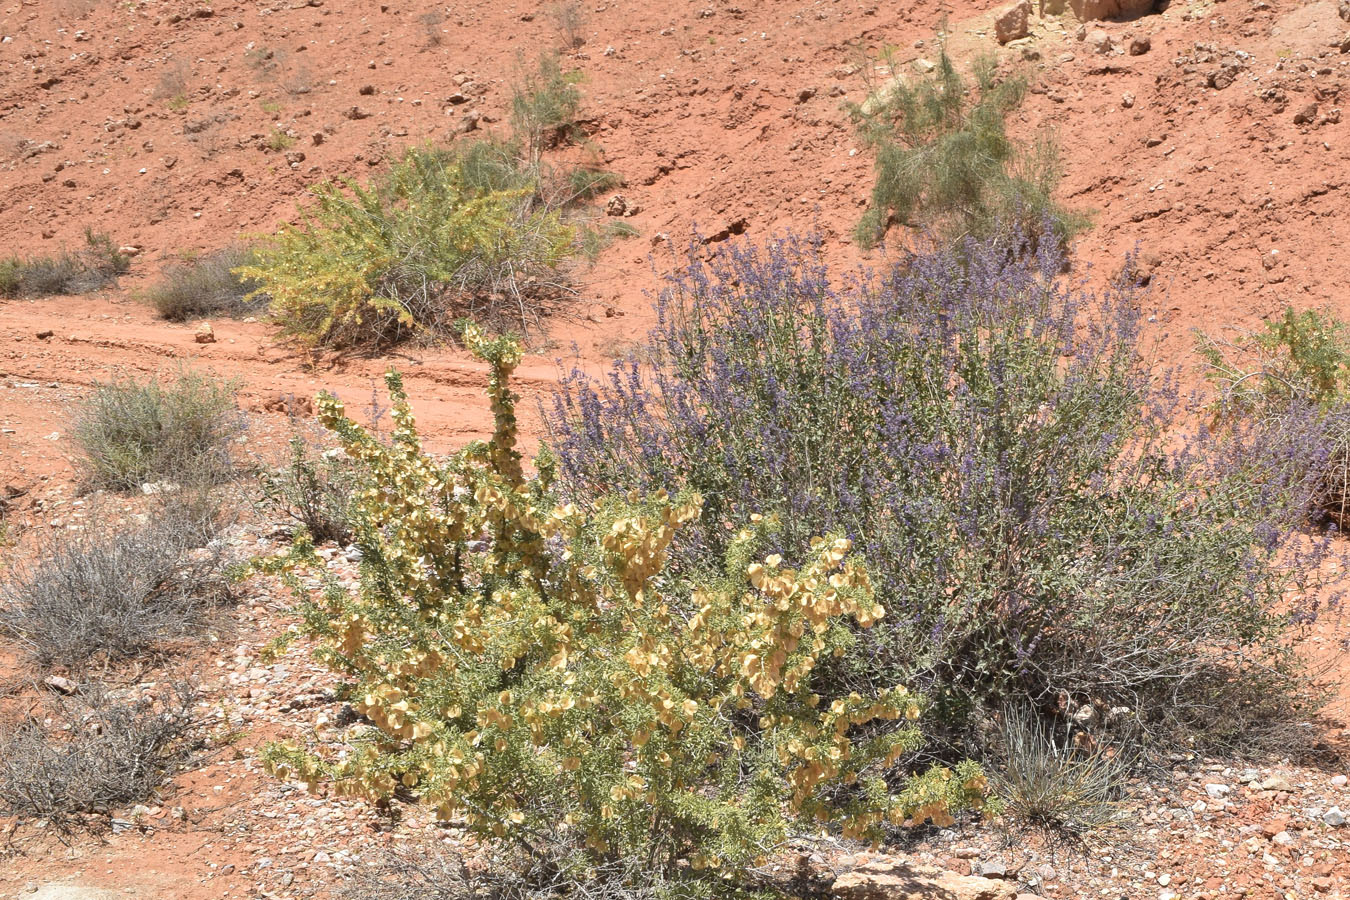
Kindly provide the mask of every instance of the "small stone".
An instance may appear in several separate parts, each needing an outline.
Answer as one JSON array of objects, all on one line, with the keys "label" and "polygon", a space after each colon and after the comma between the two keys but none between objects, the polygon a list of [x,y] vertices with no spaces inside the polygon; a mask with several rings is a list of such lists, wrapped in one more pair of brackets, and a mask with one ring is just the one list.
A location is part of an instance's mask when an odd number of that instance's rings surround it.
[{"label": "small stone", "polygon": [[1151,48],[1151,39],[1147,36],[1136,36],[1131,41],[1128,48],[1128,52],[1130,56],[1139,56],[1148,52]]},{"label": "small stone", "polygon": [[995,37],[999,44],[1004,44],[1026,37],[1029,32],[1029,21],[1031,13],[1031,5],[1030,0],[1021,0],[997,15],[994,21]]},{"label": "small stone", "polygon": [[1258,788],[1261,790],[1283,792],[1290,792],[1294,789],[1291,783],[1285,777],[1278,775],[1273,775],[1259,782]]},{"label": "small stone", "polygon": [[1303,125],[1312,123],[1317,118],[1318,107],[1317,103],[1313,102],[1305,105],[1296,112],[1293,120],[1295,125]]},{"label": "small stone", "polygon": [[1346,775],[1336,775],[1331,780],[1331,785],[1337,787],[1344,787],[1350,779],[1348,779]]},{"label": "small stone", "polygon": [[1135,96],[1129,92],[1122,93],[1122,107],[1128,109],[1133,107],[1135,102]]},{"label": "small stone", "polygon": [[998,858],[977,862],[972,865],[972,874],[987,878],[1002,878],[1006,876],[1007,872],[1006,866],[1002,860]]},{"label": "small stone", "polygon": [[1272,842],[1280,846],[1286,846],[1294,842],[1294,838],[1286,831],[1282,831],[1273,836]]},{"label": "small stone", "polygon": [[1214,799],[1221,799],[1232,790],[1226,785],[1214,783],[1205,784],[1205,790],[1208,796]]},{"label": "small stone", "polygon": [[194,336],[194,341],[199,344],[215,343],[217,340],[210,322],[202,322],[195,331]]},{"label": "small stone", "polygon": [[44,680],[44,684],[61,694],[66,695],[71,695],[78,692],[79,686],[74,682],[61,676],[53,675],[48,677]]},{"label": "small stone", "polygon": [[1323,814],[1322,819],[1328,826],[1337,827],[1344,825],[1346,821],[1346,816],[1339,807],[1332,807]]}]

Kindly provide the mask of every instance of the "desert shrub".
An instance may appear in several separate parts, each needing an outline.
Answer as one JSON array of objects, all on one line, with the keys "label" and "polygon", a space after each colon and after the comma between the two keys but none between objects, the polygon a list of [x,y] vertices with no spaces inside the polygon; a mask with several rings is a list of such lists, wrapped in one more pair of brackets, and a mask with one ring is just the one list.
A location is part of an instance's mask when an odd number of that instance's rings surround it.
[{"label": "desert shrub", "polygon": [[173,321],[213,316],[244,316],[266,308],[266,297],[253,295],[260,287],[255,280],[238,278],[233,270],[253,263],[253,253],[248,247],[234,246],[197,257],[176,261],[165,267],[161,281],[147,290],[145,296],[161,317]]},{"label": "desert shrub", "polygon": [[[1013,140],[1006,134],[1005,119],[1021,102],[1028,84],[1020,75],[999,79],[993,58],[978,59],[973,67],[976,84],[972,91],[943,49],[932,72],[909,83],[898,77],[849,110],[862,136],[876,150],[876,180],[868,208],[855,230],[855,238],[866,248],[878,243],[894,223],[923,231],[950,243],[969,237],[984,239],[999,233],[1033,235],[1046,228],[1061,242],[1083,226],[1083,220],[1058,204],[1052,196],[1060,174],[1055,141],[1046,133],[1026,145]],[[891,72],[899,65],[890,58]]]},{"label": "desert shrub", "polygon": [[791,238],[694,257],[660,297],[657,326],[642,357],[620,362],[600,380],[574,371],[546,413],[565,494],[583,500],[615,490],[698,492],[704,499],[701,517],[684,529],[676,553],[690,565],[723,558],[734,524],[754,513],[779,516],[783,529],[769,546],[795,566],[811,533],[841,533],[853,539],[867,559],[886,618],[820,677],[848,686],[893,679],[926,686],[954,739],[1009,701],[1054,713],[1063,699],[1103,710],[1122,707],[1144,735],[1220,740],[1224,705],[1302,696],[1296,666],[1281,641],[1291,624],[1315,613],[1314,602],[1284,603],[1327,544],[1295,542],[1296,508],[1312,487],[1294,449],[1313,431],[1251,428],[1240,434],[1189,433],[1167,373],[1151,372],[1137,353],[1139,289],[1123,284],[1098,293],[1059,276],[1065,260],[1053,243],[1023,257],[998,239],[912,256],[884,276],[833,278],[811,243]]},{"label": "desert shrub", "polygon": [[569,293],[566,263],[578,252],[577,234],[566,215],[572,208],[618,181],[592,158],[579,165],[555,166],[544,159],[544,151],[582,134],[574,122],[580,101],[576,73],[563,72],[556,56],[545,55],[513,91],[512,134],[462,142],[451,148],[413,147],[385,173],[364,186],[351,181],[321,183],[312,189],[316,201],[297,223],[258,246],[256,260],[235,270],[272,298],[272,313],[286,334],[309,346],[345,347],[385,345],[413,335],[437,335],[462,316],[495,327],[509,324],[527,333],[539,327],[554,301]]},{"label": "desert shrub", "polygon": [[1263,331],[1240,334],[1233,340],[1197,333],[1198,351],[1207,365],[1206,376],[1219,390],[1219,413],[1255,413],[1286,408],[1290,403],[1305,403],[1325,407],[1337,403],[1350,383],[1350,332],[1332,313],[1308,309],[1300,313],[1288,306],[1277,320],[1267,321]]},{"label": "desert shrub", "polygon": [[585,29],[588,23],[588,17],[585,9],[579,0],[562,0],[551,5],[546,9],[561,41],[563,49],[570,52],[578,49],[586,43]]},{"label": "desert shrub", "polygon": [[999,745],[1002,761],[992,775],[992,789],[1002,802],[1003,813],[1015,824],[1051,831],[1055,836],[1096,841],[1125,826],[1130,818],[1124,802],[1124,790],[1132,774],[1133,759],[1115,753],[1110,746],[1091,739],[1086,732],[1062,739],[1034,712],[1012,711],[1003,720]]},{"label": "desert shrub", "polygon": [[169,384],[156,379],[144,382],[128,379],[96,384],[93,392],[78,408],[70,431],[81,456],[78,461],[91,485],[119,490],[134,490],[149,482],[162,479],[174,482],[213,482],[228,478],[233,470],[231,444],[243,431],[244,421],[236,405],[236,384],[205,373],[183,370]]},{"label": "desert shrub", "polygon": [[[1229,339],[1197,333],[1197,347],[1206,367],[1206,376],[1220,392],[1214,406],[1216,425],[1221,428],[1261,427],[1292,431],[1305,436],[1299,450],[1305,467],[1316,474],[1317,486],[1309,500],[1307,512],[1314,522],[1330,521],[1342,530],[1350,523],[1350,375],[1350,331],[1333,313],[1286,308],[1279,318],[1266,322],[1263,330]],[[1314,440],[1306,437],[1310,430],[1319,433]]]},{"label": "desert shrub", "polygon": [[290,442],[290,457],[285,465],[275,469],[260,471],[261,505],[266,515],[278,516],[305,530],[309,538],[316,543],[333,542],[346,545],[351,539],[350,505],[358,485],[359,473],[341,448],[333,448],[316,455],[303,436],[295,435]]},{"label": "desert shrub", "polygon": [[568,139],[575,128],[575,121],[580,107],[581,93],[577,86],[580,80],[580,72],[564,72],[557,55],[545,54],[540,57],[535,71],[522,71],[517,85],[513,88],[511,122],[515,136],[522,143],[526,159],[537,160],[545,150]]},{"label": "desert shrub", "polygon": [[[866,569],[841,536],[814,538],[797,568],[760,551],[773,523],[748,519],[729,542],[720,570],[677,571],[667,567],[669,544],[700,511],[693,495],[607,498],[592,505],[558,504],[551,494],[552,462],[538,458],[539,478],[526,480],[515,444],[514,397],[507,382],[521,351],[512,339],[486,340],[471,326],[465,341],[491,368],[489,394],[495,422],[494,437],[440,463],[423,454],[399,377],[388,375],[395,427],[389,442],[379,441],[349,419],[335,397],[320,397],[320,415],[370,481],[353,504],[354,540],[362,552],[360,585],[352,591],[330,578],[303,539],[286,556],[259,563],[263,571],[283,571],[300,594],[301,633],[318,642],[317,657],[349,680],[344,692],[374,726],[338,757],[319,755],[294,746],[272,746],[262,758],[276,774],[376,799],[410,791],[446,817],[461,817],[473,832],[527,849],[546,843],[577,848],[594,864],[638,858],[661,877],[718,870],[730,876],[784,838],[795,821],[835,822],[849,835],[874,836],[884,824],[926,819],[947,823],[958,808],[980,802],[984,779],[970,763],[909,777],[894,763],[920,745],[923,699],[890,680],[869,693],[818,694],[812,672],[819,660],[846,650],[855,637],[844,621],[865,629],[881,616]],[[307,590],[300,574],[319,576],[326,586]]]},{"label": "desert shrub", "polygon": [[130,259],[121,253],[108,235],[86,229],[84,247],[77,251],[63,250],[52,256],[12,257],[0,259],[0,297],[34,297],[81,294],[100,289],[116,282],[118,277],[129,269]]},{"label": "desert shrub", "polygon": [[389,343],[420,331],[437,331],[461,315],[489,321],[518,316],[521,326],[532,326],[548,287],[571,252],[573,235],[556,210],[536,208],[525,190],[469,190],[462,166],[453,154],[414,147],[374,185],[324,183],[313,189],[316,201],[299,226],[285,227],[274,239],[257,247],[255,263],[236,269],[238,275],[256,280],[272,299],[272,313],[286,334],[307,344],[337,347]]},{"label": "desert shrub", "polygon": [[165,496],[144,523],[111,524],[106,511],[92,506],[83,529],[56,532],[39,540],[30,559],[18,561],[5,572],[0,588],[0,630],[37,666],[80,669],[96,661],[114,661],[148,652],[165,642],[182,639],[201,627],[208,612],[226,596],[222,576],[223,550],[214,540],[221,523],[219,508],[202,494],[186,491]]},{"label": "desert shrub", "polygon": [[193,726],[192,711],[193,693],[185,686],[178,686],[174,696],[163,701],[119,699],[98,685],[83,685],[78,696],[62,701],[51,718],[35,716],[0,727],[0,813],[43,820],[64,831],[82,823],[86,814],[108,815],[118,808],[147,800],[186,754]]}]

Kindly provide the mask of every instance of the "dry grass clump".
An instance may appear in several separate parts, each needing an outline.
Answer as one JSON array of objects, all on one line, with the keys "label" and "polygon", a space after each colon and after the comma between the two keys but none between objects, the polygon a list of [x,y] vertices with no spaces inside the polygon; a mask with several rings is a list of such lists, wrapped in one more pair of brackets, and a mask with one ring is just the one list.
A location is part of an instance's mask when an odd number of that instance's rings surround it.
[{"label": "dry grass clump", "polygon": [[16,256],[0,257],[0,298],[30,298],[88,293],[115,284],[119,276],[126,273],[130,266],[130,259],[119,251],[109,235],[86,229],[84,247],[76,251],[64,250],[52,255],[23,257]]},{"label": "dry grass clump", "polygon": [[91,486],[119,490],[136,490],[149,481],[166,480],[176,483],[208,483],[226,480],[233,471],[231,444],[246,426],[236,405],[236,385],[208,374],[183,370],[173,382],[124,380],[102,383],[77,411],[71,434],[82,456],[79,461]]},{"label": "dry grass clump", "polygon": [[994,777],[994,790],[1004,804],[1004,811],[1013,822],[1081,840],[1123,827],[1128,819],[1128,812],[1122,802],[1123,788],[1131,774],[1131,763],[1103,744],[1091,740],[1080,731],[1077,742],[1071,738],[1059,741],[1045,720],[1025,710],[1005,715],[1000,742],[1004,762]]},{"label": "dry grass clump", "polygon": [[57,532],[40,539],[29,559],[10,566],[0,587],[0,630],[36,667],[78,670],[143,654],[167,642],[183,639],[206,624],[209,612],[227,597],[223,548],[215,539],[222,521],[217,507],[200,493],[184,491],[169,496],[150,511],[145,521],[110,525],[105,509],[90,506],[84,529]]},{"label": "dry grass clump", "polygon": [[260,286],[254,281],[233,275],[233,269],[252,263],[253,253],[248,247],[232,246],[208,254],[178,261],[166,266],[161,281],[147,291],[145,297],[155,308],[160,316],[173,322],[212,316],[244,316],[266,310],[266,297],[247,298]]},{"label": "dry grass clump", "polygon": [[191,711],[194,694],[185,686],[176,686],[172,696],[162,699],[125,699],[98,685],[84,685],[75,697],[56,702],[54,708],[3,723],[0,729],[0,813],[45,821],[64,832],[88,822],[89,814],[107,815],[119,808],[148,799],[187,753],[194,724]]}]

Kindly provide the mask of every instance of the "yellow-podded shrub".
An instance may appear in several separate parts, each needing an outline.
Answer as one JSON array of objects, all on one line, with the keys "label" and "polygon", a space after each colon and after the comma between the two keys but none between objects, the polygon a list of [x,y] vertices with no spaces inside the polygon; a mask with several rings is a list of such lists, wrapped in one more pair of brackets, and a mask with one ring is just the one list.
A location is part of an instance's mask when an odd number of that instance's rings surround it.
[{"label": "yellow-podded shrub", "polygon": [[256,281],[255,295],[271,297],[271,313],[286,335],[307,345],[335,347],[389,343],[419,331],[443,327],[462,315],[486,318],[529,316],[541,278],[545,283],[574,249],[575,232],[556,212],[539,205],[529,184],[510,190],[487,189],[466,178],[461,158],[450,151],[413,147],[381,177],[365,187],[352,180],[322,183],[312,188],[315,203],[302,213],[300,224],[286,226],[256,248],[254,261],[235,270],[237,276]]},{"label": "yellow-podded shrub", "polygon": [[325,757],[293,745],[270,746],[263,760],[276,775],[331,786],[339,794],[383,798],[405,790],[481,834],[530,846],[542,841],[584,847],[593,859],[643,858],[665,873],[684,865],[730,877],[786,837],[794,823],[833,823],[848,836],[875,837],[884,824],[928,819],[945,825],[957,808],[980,805],[985,779],[972,764],[907,775],[897,763],[921,744],[922,699],[898,685],[871,695],[820,696],[812,687],[817,662],[850,646],[854,632],[883,616],[864,565],[841,536],[817,538],[799,571],[761,550],[772,523],[750,521],[731,544],[722,574],[672,570],[667,552],[683,526],[699,513],[698,497],[610,498],[589,509],[555,501],[547,452],[537,460],[538,478],[526,479],[515,446],[514,399],[507,382],[521,351],[512,339],[487,340],[469,326],[466,341],[492,367],[489,391],[496,424],[494,437],[440,463],[423,453],[399,377],[389,375],[395,429],[383,443],[348,418],[335,397],[320,397],[320,418],[367,474],[352,516],[363,569],[359,586],[349,589],[332,580],[305,540],[259,568],[283,574],[300,593],[303,623],[296,633],[316,641],[318,657],[349,680],[351,702],[373,725],[339,757]]}]

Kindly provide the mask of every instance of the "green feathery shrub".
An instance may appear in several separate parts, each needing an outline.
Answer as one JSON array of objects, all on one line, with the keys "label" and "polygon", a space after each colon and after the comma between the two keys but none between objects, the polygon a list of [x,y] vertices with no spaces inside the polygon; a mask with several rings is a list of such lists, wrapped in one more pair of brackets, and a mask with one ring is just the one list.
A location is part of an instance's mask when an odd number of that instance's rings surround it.
[{"label": "green feathery shrub", "polygon": [[872,94],[865,103],[848,107],[863,139],[876,150],[876,179],[869,207],[854,231],[856,240],[866,248],[879,243],[893,224],[917,229],[954,244],[967,237],[983,240],[997,234],[1032,236],[1047,228],[1062,242],[1084,226],[1084,221],[1058,204],[1051,196],[1060,176],[1056,145],[1048,133],[1025,145],[1008,137],[1004,120],[1021,102],[1028,85],[1022,76],[998,78],[993,58],[976,59],[973,69],[976,83],[972,91],[943,49],[932,72],[909,83],[899,76]]},{"label": "green feathery shrub", "polygon": [[297,223],[257,246],[255,260],[234,270],[237,276],[257,280],[256,296],[270,295],[272,314],[286,335],[306,345],[338,348],[386,345],[416,334],[435,335],[463,316],[494,327],[508,323],[526,332],[538,328],[551,303],[568,292],[566,263],[583,250],[567,214],[574,206],[619,183],[595,161],[580,166],[556,167],[543,160],[544,151],[581,134],[574,121],[580,102],[576,73],[563,72],[556,56],[545,55],[513,94],[512,135],[464,142],[450,149],[427,146],[411,149],[386,173],[363,186],[351,180],[321,183],[312,189],[316,201]]}]

